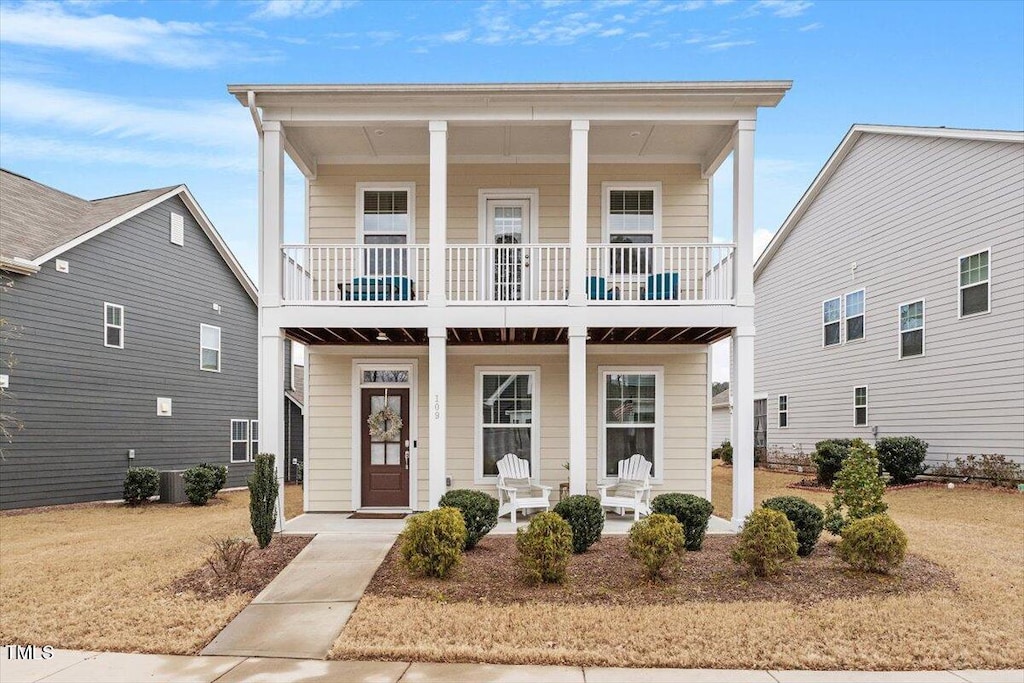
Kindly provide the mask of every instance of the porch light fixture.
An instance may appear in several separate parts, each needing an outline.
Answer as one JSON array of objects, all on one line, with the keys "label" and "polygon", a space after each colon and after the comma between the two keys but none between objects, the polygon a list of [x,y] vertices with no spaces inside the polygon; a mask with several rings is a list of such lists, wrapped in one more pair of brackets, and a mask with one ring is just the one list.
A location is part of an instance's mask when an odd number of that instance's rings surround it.
[{"label": "porch light fixture", "polygon": [[642,134],[638,131],[632,131],[629,133],[629,137],[634,138],[638,138]]},{"label": "porch light fixture", "polygon": [[382,129],[374,129],[374,134],[379,137],[381,137],[385,135],[385,131]]},{"label": "porch light fixture", "polygon": [[379,331],[376,337],[376,341],[385,342],[390,341],[388,335],[383,331]]}]

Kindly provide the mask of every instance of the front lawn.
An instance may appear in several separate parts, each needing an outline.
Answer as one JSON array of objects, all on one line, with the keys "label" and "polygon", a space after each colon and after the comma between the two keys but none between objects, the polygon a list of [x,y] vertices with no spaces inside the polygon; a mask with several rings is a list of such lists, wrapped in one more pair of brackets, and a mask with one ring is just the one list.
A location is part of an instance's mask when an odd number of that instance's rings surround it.
[{"label": "front lawn", "polygon": [[[194,572],[203,566],[211,537],[240,536],[250,537],[247,491],[222,492],[205,507],[150,504],[135,509],[111,504],[57,507],[43,510],[0,514],[0,643],[21,643],[91,650],[195,654],[227,624],[253,597],[252,590],[227,594],[202,590]],[[302,513],[301,486],[287,486],[285,500],[286,518]]]},{"label": "front lawn", "polygon": [[[334,646],[332,657],[620,666],[708,668],[925,669],[974,668],[1021,668],[1024,660],[1024,498],[1017,493],[960,488],[907,488],[886,494],[891,514],[909,535],[912,558],[900,572],[915,571],[913,590],[895,589],[893,577],[859,576],[830,595],[818,576],[801,593],[809,569],[818,566],[826,579],[841,578],[848,570],[835,563],[829,547],[820,547],[805,565],[771,581],[780,587],[775,593],[751,579],[745,584],[720,559],[719,541],[709,538],[708,556],[688,554],[685,562],[704,579],[682,576],[661,585],[637,589],[634,580],[621,577],[628,565],[622,561],[601,568],[580,569],[590,553],[603,563],[600,545],[573,560],[570,586],[529,589],[519,586],[507,540],[488,536],[480,550],[505,556],[497,561],[471,557],[451,581],[420,581],[414,590],[386,564]],[[798,495],[824,506],[828,495],[785,488],[800,476],[758,471],[755,479],[757,500],[777,495]],[[729,517],[731,470],[716,466],[713,475],[715,514]],[[698,594],[693,581],[703,590],[713,590],[717,580],[725,597]],[[475,581],[468,572],[477,563],[491,572]],[[647,598],[628,599],[637,590],[649,592]],[[601,545],[616,546],[622,540],[608,538]],[[553,597],[585,594],[586,600]],[[850,585],[862,587],[860,595],[850,594]]]}]

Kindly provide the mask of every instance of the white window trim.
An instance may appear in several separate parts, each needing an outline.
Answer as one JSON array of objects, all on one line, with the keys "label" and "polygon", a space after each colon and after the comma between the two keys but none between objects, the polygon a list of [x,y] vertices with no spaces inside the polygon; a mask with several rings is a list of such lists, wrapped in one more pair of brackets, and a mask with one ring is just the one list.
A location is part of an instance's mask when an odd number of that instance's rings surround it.
[{"label": "white window trim", "polygon": [[[869,398],[868,387],[865,385],[854,387],[854,419],[853,423],[855,427],[864,427],[868,425],[869,419]],[[865,416],[864,424],[857,424],[857,408],[864,408]],[[864,389],[864,395],[865,401],[863,406],[857,405],[857,390]]]},{"label": "white window trim", "polygon": [[541,374],[539,366],[475,366],[474,399],[473,407],[474,413],[474,483],[478,485],[496,484],[497,476],[483,475],[483,418],[479,407],[483,400],[483,376],[487,374],[527,374],[532,376],[533,390],[531,429],[531,444],[530,465],[531,479],[539,482],[541,462],[540,452],[541,390]]},{"label": "white window trim", "polygon": [[415,205],[416,191],[416,183],[411,181],[402,181],[398,182],[356,182],[356,206],[355,221],[356,245],[364,245],[364,193],[368,191],[383,191],[406,190],[408,195],[408,204],[409,226],[406,244],[411,245],[416,243],[416,234],[417,230]]},{"label": "white window trim", "polygon": [[[124,344],[125,328],[124,306],[107,302],[104,302],[103,321],[103,338],[104,346],[108,348],[113,348],[124,349]],[[120,343],[117,345],[109,344],[107,340],[107,332],[108,328],[114,328],[120,331],[119,339]],[[107,322],[109,309],[119,309],[120,313],[120,325],[114,325]]]},{"label": "white window trim", "polygon": [[[222,361],[222,331],[220,327],[207,324],[200,324],[200,352],[199,367],[201,371],[221,373]],[[203,345],[203,330],[206,328],[216,329],[218,334],[218,347],[207,347]],[[216,369],[212,369],[203,367],[203,351],[207,349],[217,350],[217,365]]]},{"label": "white window trim", "polygon": [[[249,440],[248,457],[248,461],[254,461],[259,451],[258,447],[260,442],[259,431],[259,419],[249,421],[248,436]],[[254,440],[254,434],[257,435]]]},{"label": "white window trim", "polygon": [[[818,312],[821,328],[821,348],[827,348],[838,347],[843,345],[844,335],[843,327],[844,323],[843,310],[844,296],[839,296],[831,297],[822,301],[819,307]],[[839,301],[839,317],[834,323],[826,323],[824,318],[825,304],[833,301]],[[838,324],[839,328],[839,341],[835,344],[829,345],[825,343],[826,335],[826,324]]]},{"label": "white window trim", "polygon": [[[992,258],[991,247],[984,248],[958,257],[956,262],[957,294],[957,299],[958,319],[963,319],[986,315],[990,313],[992,308],[991,296],[992,292],[991,288],[992,274]],[[960,284],[961,261],[965,258],[983,253],[988,253],[988,279],[966,286]],[[976,286],[984,283],[987,287],[988,293],[986,310],[964,315],[963,313],[962,306],[962,291],[967,288]]]},{"label": "white window trim", "polygon": [[614,482],[616,478],[606,475],[606,430],[607,426],[606,411],[607,394],[606,377],[612,374],[655,374],[655,386],[654,465],[655,476],[650,477],[653,484],[661,484],[664,480],[664,425],[665,421],[664,402],[664,366],[599,366],[598,371],[599,394],[598,399],[598,431],[597,483],[604,484]]},{"label": "white window trim", "polygon": [[[229,457],[231,463],[242,463],[252,461],[250,434],[249,430],[250,426],[249,420],[243,419],[230,419],[229,446]],[[234,427],[236,423],[245,423],[246,433],[245,439],[234,439]],[[234,453],[234,445],[237,443],[246,443],[246,457],[241,459],[236,459]]]},{"label": "white window trim", "polygon": [[[898,333],[897,342],[897,356],[898,360],[912,360],[925,357],[926,353],[926,341],[927,309],[924,297],[897,304],[897,329]],[[908,356],[904,356],[902,352],[902,343],[903,331],[901,325],[901,311],[904,306],[908,306],[917,303],[922,303],[922,324],[920,328],[914,328],[922,331],[922,353],[917,355]]]},{"label": "white window trim", "polygon": [[[790,424],[788,418],[790,410],[788,394],[780,394],[777,398],[777,421],[779,429],[788,429]],[[784,427],[781,423],[781,417],[784,413],[786,417],[786,424]],[[782,410],[781,403],[783,398],[785,398],[786,408]]]},{"label": "white window trim", "polygon": [[[842,298],[841,311],[841,318],[843,322],[841,329],[841,344],[863,342],[866,338],[866,312],[867,308],[866,289],[861,287],[860,289],[845,293]],[[855,316],[848,315],[848,310],[846,304],[847,297],[858,293],[862,293],[862,312]],[[847,333],[849,320],[856,317],[862,317],[862,335],[859,339],[850,340]]]},{"label": "white window trim", "polygon": [[662,181],[606,181],[601,184],[601,215],[602,243],[606,244],[610,243],[609,215],[610,207],[610,192],[614,190],[653,190],[654,196],[654,227],[652,241],[655,245],[662,242]]}]

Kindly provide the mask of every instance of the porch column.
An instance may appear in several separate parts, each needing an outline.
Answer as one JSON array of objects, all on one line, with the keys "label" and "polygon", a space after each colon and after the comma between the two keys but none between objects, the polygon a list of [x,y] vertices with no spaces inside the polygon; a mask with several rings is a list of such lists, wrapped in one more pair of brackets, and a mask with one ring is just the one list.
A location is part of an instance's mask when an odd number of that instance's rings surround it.
[{"label": "porch column", "polygon": [[284,136],[280,122],[268,121],[263,123],[263,132],[260,145],[259,193],[260,197],[259,234],[259,287],[261,307],[275,307],[281,305],[282,255],[281,246],[283,242],[284,176],[284,158],[283,154]]},{"label": "porch column", "polygon": [[428,491],[430,509],[435,509],[446,490],[446,417],[447,395],[446,364],[446,327],[428,328],[429,348],[429,393],[428,397],[429,425],[429,446]]},{"label": "porch column", "polygon": [[569,474],[570,495],[585,495],[587,491],[587,421],[586,417],[587,405],[586,376],[586,339],[587,331],[585,327],[570,327],[569,332],[569,460],[570,467]]},{"label": "porch column", "polygon": [[446,246],[447,200],[447,121],[429,121],[429,299],[429,306],[443,306],[445,302]]},{"label": "porch column", "polygon": [[278,491],[276,531],[283,531],[284,519],[284,481],[285,477],[284,424],[284,339],[279,328],[261,331],[259,343],[258,378],[258,394],[259,444],[261,452],[270,453],[275,456],[275,468],[278,479]]},{"label": "porch column", "polygon": [[733,170],[734,174],[733,191],[733,240],[736,244],[734,262],[736,304],[740,306],[754,306],[753,271],[754,256],[753,249],[754,138],[755,122],[751,120],[737,121],[733,149]]},{"label": "porch column", "polygon": [[583,306],[586,302],[585,290],[587,259],[587,234],[589,139],[590,122],[586,120],[575,120],[571,122],[569,234],[570,240],[569,306]]},{"label": "porch column", "polygon": [[734,329],[731,339],[731,364],[730,389],[733,401],[731,442],[733,446],[733,468],[732,521],[737,527],[754,508],[754,482],[753,385],[754,331],[752,327]]}]

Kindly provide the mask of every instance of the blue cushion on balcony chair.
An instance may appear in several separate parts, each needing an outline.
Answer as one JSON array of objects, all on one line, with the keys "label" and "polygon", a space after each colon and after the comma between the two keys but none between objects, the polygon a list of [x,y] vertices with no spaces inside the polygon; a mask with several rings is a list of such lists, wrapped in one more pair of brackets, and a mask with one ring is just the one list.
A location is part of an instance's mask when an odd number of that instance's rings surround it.
[{"label": "blue cushion on balcony chair", "polygon": [[621,297],[618,288],[608,288],[606,278],[598,276],[588,276],[586,290],[588,300],[617,300]]},{"label": "blue cushion on balcony chair", "polygon": [[648,275],[646,287],[643,298],[649,300],[675,300],[679,299],[679,284],[680,278],[679,273],[672,272],[670,273],[660,273]]},{"label": "blue cushion on balcony chair", "polygon": [[346,287],[344,295],[345,300],[368,301],[407,301],[415,298],[415,282],[409,278],[403,276],[373,277],[364,277],[353,278],[350,285]]},{"label": "blue cushion on balcony chair", "polygon": [[415,299],[415,285],[414,281],[407,277],[401,276],[388,276],[380,279],[390,300],[407,301]]}]

